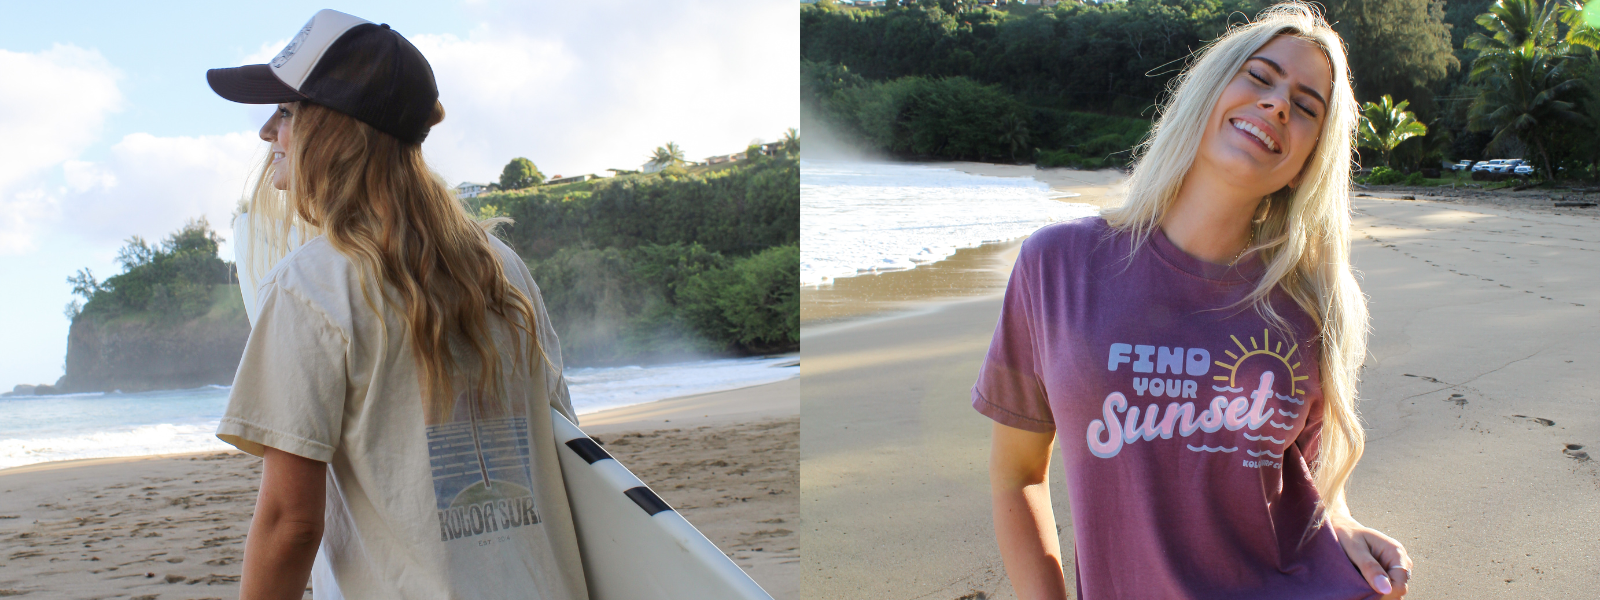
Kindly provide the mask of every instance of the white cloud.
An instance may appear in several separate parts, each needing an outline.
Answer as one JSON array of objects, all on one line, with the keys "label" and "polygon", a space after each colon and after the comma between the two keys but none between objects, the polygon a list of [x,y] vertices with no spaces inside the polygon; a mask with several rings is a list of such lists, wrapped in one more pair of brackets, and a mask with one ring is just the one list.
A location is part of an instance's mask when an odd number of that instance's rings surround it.
[{"label": "white cloud", "polygon": [[0,87],[0,255],[25,253],[35,246],[34,236],[43,221],[55,216],[59,209],[44,184],[48,170],[76,157],[97,140],[107,115],[119,109],[123,99],[116,82],[122,75],[96,51],[59,43],[48,50],[32,53],[0,51],[0,80],[14,83]]},{"label": "white cloud", "polygon": [[239,65],[265,64],[272,59],[287,46],[292,38],[284,38],[277,41],[262,44],[256,51],[246,55],[239,61]]},{"label": "white cloud", "polygon": [[492,10],[465,38],[448,35],[408,35],[434,67],[447,117],[424,144],[432,164],[452,182],[493,180],[512,157],[530,157],[546,175],[603,174],[606,167],[637,169],[655,147],[675,140],[692,159],[741,151],[752,138],[777,139],[786,128],[798,126],[798,9],[787,1],[656,3],[608,7],[595,3],[539,3]]},{"label": "white cloud", "polygon": [[144,133],[129,134],[110,148],[109,158],[101,163],[69,162],[63,165],[68,183],[57,201],[64,211],[72,215],[73,229],[87,238],[102,241],[119,240],[135,234],[156,240],[177,229],[188,219],[203,216],[227,238],[229,220],[236,205],[246,189],[251,173],[263,158],[266,146],[253,131],[193,137],[160,137]]}]

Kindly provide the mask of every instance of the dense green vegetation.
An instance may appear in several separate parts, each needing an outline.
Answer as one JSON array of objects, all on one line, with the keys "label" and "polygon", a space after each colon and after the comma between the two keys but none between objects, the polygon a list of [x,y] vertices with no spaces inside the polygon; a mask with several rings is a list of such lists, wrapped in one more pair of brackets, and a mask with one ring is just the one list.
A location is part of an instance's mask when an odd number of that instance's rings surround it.
[{"label": "dense green vegetation", "polygon": [[[501,235],[525,259],[538,282],[569,364],[578,365],[679,357],[692,353],[755,353],[795,350],[799,335],[799,200],[798,137],[792,133],[778,156],[756,153],[739,162],[691,167],[673,166],[657,174],[635,174],[563,185],[543,185],[482,195],[466,201],[468,210],[479,217],[510,216],[516,223],[500,228]],[[100,282],[85,268],[68,280],[87,303],[73,302],[67,309],[69,319],[92,317],[102,324],[121,317],[177,324],[240,304],[231,264],[217,257],[218,237],[204,220],[192,221],[156,246],[134,236],[117,255],[124,272]]]},{"label": "dense green vegetation", "polygon": [[786,152],[707,167],[670,167],[657,174],[624,176],[578,183],[487,194],[468,200],[468,209],[481,216],[509,215],[516,223],[501,229],[501,235],[525,259],[539,284],[569,364],[592,364],[667,357],[693,352],[754,353],[795,349],[798,345],[799,191],[798,138],[791,138]]},{"label": "dense green vegetation", "polygon": [[[818,4],[801,9],[802,119],[824,123],[860,146],[895,156],[1033,162],[1046,166],[1102,167],[1125,164],[1172,80],[1193,50],[1272,3],[1265,0],[1130,0],[1119,2],[1063,1],[1053,6],[982,7],[971,2],[916,0],[881,9],[858,9]],[[1576,3],[1542,0],[1324,0],[1328,19],[1347,44],[1356,95],[1359,102],[1406,101],[1426,134],[1360,148],[1363,165],[1386,163],[1407,172],[1451,160],[1524,157],[1537,163],[1547,178],[1565,166],[1565,176],[1600,177],[1600,65],[1593,55],[1600,36],[1583,22]]]},{"label": "dense green vegetation", "polygon": [[[196,318],[212,311],[218,300],[217,287],[235,283],[232,263],[224,261],[217,254],[220,239],[205,218],[190,221],[157,245],[152,245],[138,236],[130,237],[116,257],[124,272],[99,282],[89,269],[83,269],[67,279],[75,294],[83,297],[83,302],[75,300],[66,308],[67,316],[74,321],[85,316],[103,322],[126,316],[134,316],[174,322]],[[236,296],[237,288],[226,287]]]}]

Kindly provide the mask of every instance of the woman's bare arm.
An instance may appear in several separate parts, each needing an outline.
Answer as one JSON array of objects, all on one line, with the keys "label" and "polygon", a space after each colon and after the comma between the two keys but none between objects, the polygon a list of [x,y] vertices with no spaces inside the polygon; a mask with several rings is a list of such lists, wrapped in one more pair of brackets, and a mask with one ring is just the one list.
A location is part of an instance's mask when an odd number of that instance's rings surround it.
[{"label": "woman's bare arm", "polygon": [[1018,597],[1024,600],[1067,598],[1058,540],[1048,484],[1048,470],[1055,437],[1054,433],[1037,433],[994,423],[993,428],[990,467],[994,520],[997,539],[1007,574]]},{"label": "woman's bare arm", "polygon": [[241,584],[240,600],[302,599],[323,531],[324,517],[326,463],[266,447],[264,455],[265,464],[255,512],[247,538]]},{"label": "woman's bare arm", "polygon": [[1375,591],[1383,594],[1386,600],[1403,598],[1406,593],[1412,562],[1402,545],[1397,541],[1382,533],[1362,525],[1351,516],[1348,506],[1341,497],[1339,501],[1328,505],[1326,511],[1329,524],[1347,555]]}]

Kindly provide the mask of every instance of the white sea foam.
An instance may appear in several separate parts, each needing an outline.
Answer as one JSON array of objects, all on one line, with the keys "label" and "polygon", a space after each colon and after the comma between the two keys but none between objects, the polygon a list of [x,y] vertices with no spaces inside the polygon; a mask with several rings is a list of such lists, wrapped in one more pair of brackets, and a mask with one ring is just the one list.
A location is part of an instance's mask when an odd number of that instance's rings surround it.
[{"label": "white sea foam", "polygon": [[798,359],[793,357],[709,360],[701,362],[663,365],[583,369],[571,369],[565,373],[576,412],[581,415],[598,411],[665,399],[739,388],[785,380],[799,375]]},{"label": "white sea foam", "polygon": [[208,423],[179,425],[175,424],[160,424],[89,433],[80,435],[24,439],[0,439],[0,469],[41,462],[73,459],[164,454],[224,450],[232,447],[216,438],[217,420]]},{"label": "white sea foam", "polygon": [[[50,461],[211,451],[232,448],[214,436],[230,392],[229,386],[208,386],[194,389],[158,391],[131,394],[97,393],[0,398],[0,469]],[[575,408],[580,414],[611,408],[773,382],[799,376],[796,357],[728,359],[637,367],[584,368],[570,369],[565,373]]]},{"label": "white sea foam", "polygon": [[868,272],[905,269],[946,258],[959,249],[1023,237],[1049,223],[1098,214],[1093,205],[1056,201],[1047,185],[1032,179],[972,175],[950,169],[908,164],[821,161],[804,160],[801,166],[801,285],[824,285],[833,279]]}]

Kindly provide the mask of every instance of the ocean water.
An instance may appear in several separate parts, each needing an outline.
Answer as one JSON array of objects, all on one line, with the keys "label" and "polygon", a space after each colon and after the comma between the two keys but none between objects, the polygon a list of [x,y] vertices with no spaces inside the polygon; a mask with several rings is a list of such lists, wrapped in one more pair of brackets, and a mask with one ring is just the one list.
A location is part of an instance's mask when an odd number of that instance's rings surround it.
[{"label": "ocean water", "polygon": [[[228,386],[208,386],[203,388],[135,393],[94,393],[0,398],[0,469],[58,460],[212,451],[233,448],[214,437],[231,391]],[[645,366],[568,369],[566,375],[575,410],[580,414],[677,397],[775,382],[799,376],[798,359],[757,357]]]},{"label": "ocean water", "polygon": [[801,164],[801,285],[810,286],[826,285],[831,279],[881,271],[906,269],[945,258],[959,249],[1022,238],[1046,224],[1098,214],[1095,206],[1053,199],[1048,185],[1031,179],[972,175],[951,169],[912,164],[803,160]]}]

